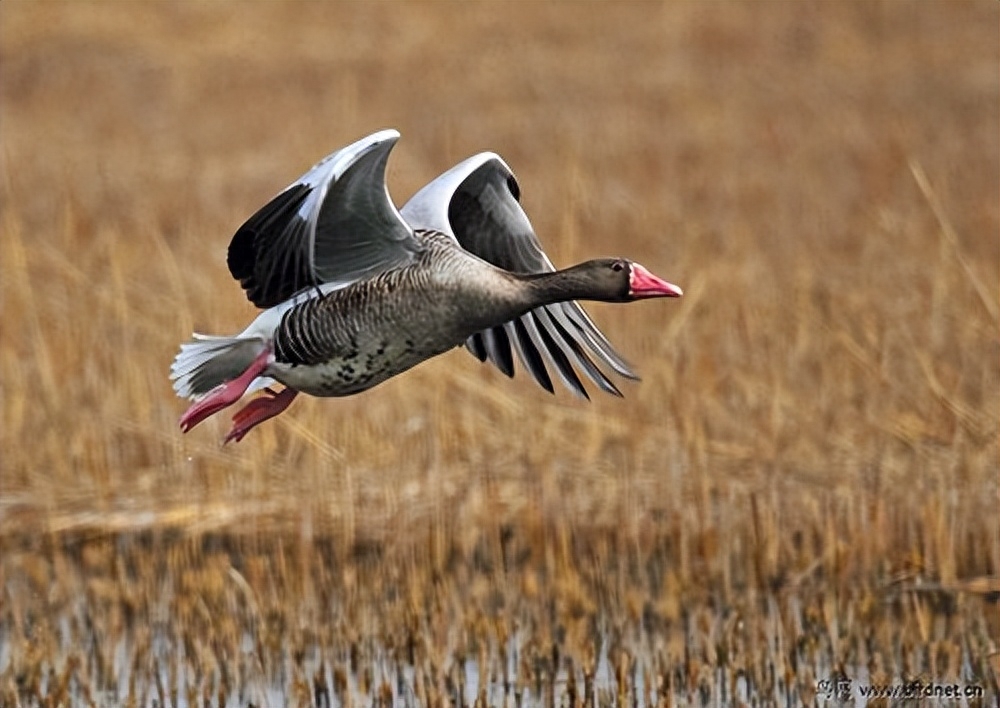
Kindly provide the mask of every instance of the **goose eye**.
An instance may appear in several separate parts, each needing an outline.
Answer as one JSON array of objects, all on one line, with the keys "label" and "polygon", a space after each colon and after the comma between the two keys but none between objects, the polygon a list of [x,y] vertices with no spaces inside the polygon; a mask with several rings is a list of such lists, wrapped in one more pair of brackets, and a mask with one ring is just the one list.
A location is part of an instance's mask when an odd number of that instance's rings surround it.
[{"label": "goose eye", "polygon": [[624,266],[623,262],[617,261],[613,263],[611,267],[613,271],[619,272],[623,270]]}]

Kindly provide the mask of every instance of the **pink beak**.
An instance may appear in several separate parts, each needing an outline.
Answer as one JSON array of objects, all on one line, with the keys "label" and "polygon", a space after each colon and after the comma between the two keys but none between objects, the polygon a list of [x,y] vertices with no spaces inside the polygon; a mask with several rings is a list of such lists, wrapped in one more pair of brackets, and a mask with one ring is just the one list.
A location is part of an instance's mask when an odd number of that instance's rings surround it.
[{"label": "pink beak", "polygon": [[684,294],[680,287],[665,281],[654,275],[641,265],[632,262],[631,268],[629,296],[637,299],[659,297],[680,297]]}]

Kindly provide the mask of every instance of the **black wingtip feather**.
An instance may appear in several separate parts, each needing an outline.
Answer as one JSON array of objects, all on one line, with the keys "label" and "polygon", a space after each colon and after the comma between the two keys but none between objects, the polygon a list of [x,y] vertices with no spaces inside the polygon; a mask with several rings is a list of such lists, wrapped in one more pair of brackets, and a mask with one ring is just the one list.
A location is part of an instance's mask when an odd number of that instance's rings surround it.
[{"label": "black wingtip feather", "polygon": [[[264,240],[263,236],[271,232],[274,224],[280,221],[290,221],[311,191],[308,185],[296,184],[275,197],[246,221],[237,231],[230,243],[227,255],[227,264],[233,277],[240,282],[250,300],[259,307],[264,308],[275,305],[312,283],[309,274],[302,271],[302,265],[288,262],[287,255],[272,253],[272,243]],[[281,265],[271,262],[276,258],[280,259]]]},{"label": "black wingtip feather", "polygon": [[554,364],[562,375],[568,388],[589,401],[590,397],[571,364],[569,360],[545,326],[536,321],[537,329],[544,342],[545,347]]},{"label": "black wingtip feather", "polygon": [[566,320],[565,324],[571,323],[577,330],[589,348],[603,361],[623,377],[638,381],[638,377],[632,369],[630,364],[620,355],[577,302],[567,302],[550,308],[556,318]]},{"label": "black wingtip feather", "polygon": [[502,327],[494,327],[481,333],[483,337],[483,341],[490,360],[495,364],[498,369],[511,379],[514,375],[513,356],[509,340]]},{"label": "black wingtip feather", "polygon": [[481,362],[485,362],[487,358],[487,353],[480,334],[476,333],[467,339],[465,345],[467,350]]},{"label": "black wingtip feather", "polygon": [[551,323],[560,337],[567,345],[573,353],[578,363],[584,370],[587,376],[605,392],[619,397],[623,397],[622,393],[591,359],[581,345],[579,341],[564,328],[557,318],[552,318]]},{"label": "black wingtip feather", "polygon": [[522,357],[522,361],[537,383],[551,394],[555,393],[553,384],[549,376],[542,356],[532,341],[521,317],[512,322],[515,331],[514,338],[518,346],[518,351]]}]

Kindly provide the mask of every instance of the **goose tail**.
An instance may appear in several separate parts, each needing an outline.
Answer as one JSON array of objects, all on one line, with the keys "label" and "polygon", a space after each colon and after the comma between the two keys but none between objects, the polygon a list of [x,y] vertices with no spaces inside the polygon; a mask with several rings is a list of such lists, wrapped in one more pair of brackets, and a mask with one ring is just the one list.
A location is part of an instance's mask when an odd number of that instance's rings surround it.
[{"label": "goose tail", "polygon": [[[174,390],[179,397],[196,400],[218,386],[243,374],[267,346],[266,342],[258,337],[225,337],[205,335],[195,333],[192,340],[182,345],[169,371]],[[260,377],[247,390],[248,394],[274,383],[272,379]]]}]

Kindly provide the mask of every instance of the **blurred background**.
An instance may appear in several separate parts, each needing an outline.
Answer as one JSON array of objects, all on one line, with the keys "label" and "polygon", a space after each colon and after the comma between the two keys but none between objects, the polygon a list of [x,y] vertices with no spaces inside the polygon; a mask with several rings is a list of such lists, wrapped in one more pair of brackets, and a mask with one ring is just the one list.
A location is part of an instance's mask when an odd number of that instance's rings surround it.
[{"label": "blurred background", "polygon": [[[72,703],[214,696],[221,704],[321,704],[324,689],[346,702],[409,695],[416,702],[502,697],[504,687],[575,702],[596,691],[609,700],[710,695],[722,702],[755,696],[811,701],[828,678],[946,680],[997,690],[999,337],[998,333],[1000,48],[995,2],[887,2],[858,3],[0,3],[0,567],[0,703],[64,696]],[[617,400],[594,390],[592,402],[542,391],[522,371],[512,380],[456,350],[356,398],[304,400],[236,445],[220,446],[229,421],[223,414],[182,437],[176,423],[185,406],[167,382],[169,363],[190,332],[237,333],[256,315],[224,262],[230,236],[259,206],[329,152],[386,126],[403,133],[389,163],[388,187],[397,205],[458,160],[485,149],[500,153],[518,175],[524,207],[557,266],[603,255],[626,255],[686,290],[681,300],[586,308],[642,377]],[[408,665],[407,681],[383,677]]]}]

